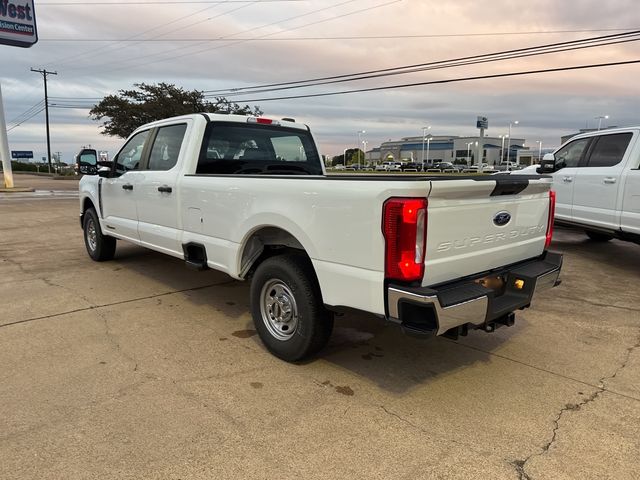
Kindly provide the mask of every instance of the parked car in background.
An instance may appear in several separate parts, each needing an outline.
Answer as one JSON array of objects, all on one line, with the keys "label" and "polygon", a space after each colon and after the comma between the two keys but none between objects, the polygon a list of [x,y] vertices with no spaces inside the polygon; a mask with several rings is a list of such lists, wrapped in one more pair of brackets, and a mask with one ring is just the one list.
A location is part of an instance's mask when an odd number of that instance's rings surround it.
[{"label": "parked car in background", "polygon": [[422,170],[422,165],[414,162],[409,162],[401,165],[401,169],[402,171],[417,172]]},{"label": "parked car in background", "polygon": [[640,126],[585,133],[572,138],[553,153],[545,155],[540,166],[530,166],[511,175],[530,174],[534,172],[551,174],[557,202],[556,213],[556,223],[582,228],[591,239],[597,241],[606,241],[616,238],[640,243]]},{"label": "parked car in background", "polygon": [[447,162],[439,162],[441,163],[434,164],[433,167],[438,169],[441,171],[454,169],[457,170],[457,168],[453,163]]}]

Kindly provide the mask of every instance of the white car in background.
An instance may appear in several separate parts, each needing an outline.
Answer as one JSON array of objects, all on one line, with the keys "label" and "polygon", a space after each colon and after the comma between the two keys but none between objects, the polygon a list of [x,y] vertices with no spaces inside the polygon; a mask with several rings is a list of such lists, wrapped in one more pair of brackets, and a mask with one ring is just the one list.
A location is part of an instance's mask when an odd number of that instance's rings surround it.
[{"label": "white car in background", "polygon": [[582,228],[591,239],[597,241],[606,241],[616,238],[632,241],[640,244],[640,140],[640,126],[634,127],[604,130],[582,134],[572,138],[553,153],[548,154],[543,157],[542,165],[532,165],[512,173],[512,175],[531,175],[536,173],[549,174],[553,177],[553,189],[556,194],[556,223]]}]

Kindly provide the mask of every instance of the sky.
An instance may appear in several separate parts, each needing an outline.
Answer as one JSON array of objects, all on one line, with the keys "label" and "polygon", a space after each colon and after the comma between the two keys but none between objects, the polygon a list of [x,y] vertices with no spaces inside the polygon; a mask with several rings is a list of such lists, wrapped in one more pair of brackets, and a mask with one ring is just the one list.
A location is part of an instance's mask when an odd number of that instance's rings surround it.
[{"label": "sky", "polygon": [[[217,90],[309,79],[432,62],[612,34],[640,28],[640,11],[635,0],[571,0],[494,0],[488,3],[469,0],[223,0],[215,1],[159,0],[120,1],[116,0],[35,0],[39,42],[29,49],[0,45],[0,79],[6,120],[10,128],[18,117],[44,98],[42,76],[29,70],[33,67],[58,72],[49,77],[50,104],[68,102],[85,107],[136,83],[171,82],[186,89]],[[358,145],[358,130],[370,149],[387,140],[420,135],[427,125],[433,135],[477,135],[476,116],[489,117],[488,136],[506,135],[509,122],[519,120],[512,133],[534,149],[540,139],[546,149],[560,145],[560,136],[598,125],[597,117],[608,115],[601,125],[639,125],[640,64],[430,85],[312,98],[267,101],[266,97],[320,93],[522,71],[640,59],[640,42],[627,43],[476,65],[470,65],[272,93],[243,93],[228,99],[259,106],[269,118],[291,117],[310,126],[322,154],[337,155]],[[88,108],[55,108],[50,109],[52,152],[61,152],[63,161],[70,162],[83,144],[115,154],[123,140],[101,134],[100,122],[89,119]],[[46,154],[44,111],[8,132],[10,150],[33,150],[38,160]]]}]

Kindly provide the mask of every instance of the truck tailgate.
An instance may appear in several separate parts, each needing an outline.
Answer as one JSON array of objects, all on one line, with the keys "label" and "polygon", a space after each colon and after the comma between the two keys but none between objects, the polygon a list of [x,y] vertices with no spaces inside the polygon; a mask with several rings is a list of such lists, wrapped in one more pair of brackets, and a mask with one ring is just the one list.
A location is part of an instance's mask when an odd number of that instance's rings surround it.
[{"label": "truck tailgate", "polygon": [[428,201],[427,236],[423,286],[431,286],[497,268],[541,255],[545,245],[549,212],[549,192],[552,181],[549,177],[496,175],[489,178],[432,180]]}]

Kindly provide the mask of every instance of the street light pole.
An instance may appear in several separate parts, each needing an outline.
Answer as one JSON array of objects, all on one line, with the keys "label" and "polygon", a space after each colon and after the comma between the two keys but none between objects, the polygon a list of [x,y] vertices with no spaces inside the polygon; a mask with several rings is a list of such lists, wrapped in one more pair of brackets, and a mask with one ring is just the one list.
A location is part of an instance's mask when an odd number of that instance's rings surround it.
[{"label": "street light pole", "polygon": [[542,156],[541,155],[542,146],[542,142],[540,139],[539,141],[535,141],[539,144],[539,150],[538,163],[541,163]]},{"label": "street light pole", "polygon": [[469,142],[465,145],[467,145],[467,151],[466,162],[467,166],[469,165],[470,157],[470,147],[473,143],[474,142]]},{"label": "street light pole", "polygon": [[367,132],[365,130],[361,130],[357,132],[358,136],[357,155],[358,153],[358,170],[360,167],[360,145],[362,144],[361,135]]},{"label": "street light pole", "polygon": [[[427,162],[427,165],[429,165],[429,152],[430,142],[432,141],[432,137],[429,137],[427,140],[427,154],[426,158]],[[424,161],[423,163],[423,171],[424,169]]]},{"label": "street light pole", "polygon": [[364,149],[363,147],[364,158],[363,165],[366,164],[366,150],[368,141],[364,140],[362,142]]},{"label": "street light pole", "polygon": [[512,125],[516,125],[520,122],[516,120],[517,121],[510,121],[509,124],[508,140],[507,145],[507,171],[510,171],[510,163],[509,165],[510,157],[510,151],[511,135],[511,131]]},{"label": "street light pole", "polygon": [[346,153],[347,149],[345,148],[343,151],[343,164],[346,169],[347,164],[346,155]]},{"label": "street light pole", "polygon": [[602,116],[598,116],[594,118],[598,119],[598,131],[602,130],[601,129],[602,120],[605,119],[609,119],[609,115],[606,115]]},{"label": "street light pole", "polygon": [[424,167],[424,150],[425,144],[426,130],[430,129],[432,127],[430,126],[425,126],[427,127],[422,127],[422,133],[423,131],[422,140],[422,145],[421,162],[423,169]]}]

